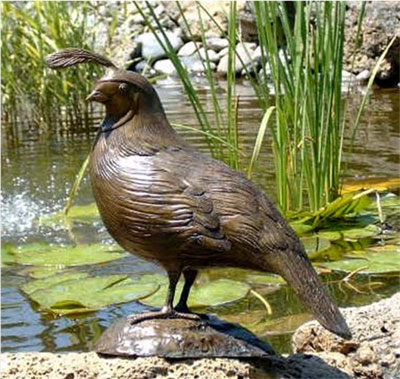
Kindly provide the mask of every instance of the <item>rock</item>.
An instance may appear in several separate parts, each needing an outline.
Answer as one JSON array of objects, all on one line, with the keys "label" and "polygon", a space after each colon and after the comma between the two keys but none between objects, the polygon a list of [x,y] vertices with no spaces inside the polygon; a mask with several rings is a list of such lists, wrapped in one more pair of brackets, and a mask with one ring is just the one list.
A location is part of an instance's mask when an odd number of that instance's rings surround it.
[{"label": "rock", "polygon": [[[206,37],[217,37],[222,38],[224,34],[216,24],[220,25],[223,31],[227,30],[228,20],[227,16],[229,13],[230,1],[200,1],[201,6],[205,8],[210,15],[215,19],[212,21],[205,11],[198,5],[196,1],[182,1],[180,4],[183,10],[185,17],[190,28],[190,32],[187,28],[186,24],[183,20],[179,10],[175,2],[168,2],[166,1],[161,3],[166,11],[174,21],[182,27],[186,39],[191,40],[193,35],[194,40],[200,41],[202,36],[201,25],[199,21],[199,9]],[[239,15],[247,2],[243,0],[238,0],[237,4]]]},{"label": "rock", "polygon": [[391,297],[367,306],[341,309],[353,334],[352,340],[346,341],[334,335],[327,331],[315,321],[304,324],[296,331],[293,337],[293,347],[296,352],[313,354],[323,359],[329,364],[342,369],[352,377],[365,378],[389,378],[400,377],[400,359],[396,356],[400,350],[400,292]]},{"label": "rock", "polygon": [[[148,32],[140,35],[135,40],[135,42],[140,43],[142,47],[141,52],[142,57],[147,60],[148,59],[157,60],[166,56],[166,54],[161,46],[152,32]],[[174,50],[177,51],[183,44],[183,40],[175,34],[171,32],[166,32],[166,35],[170,42]],[[163,37],[161,33],[158,33],[159,38],[163,41]]]},{"label": "rock", "polygon": [[210,49],[207,50],[207,56],[206,54],[206,50],[204,47],[199,50],[199,54],[201,58],[201,59],[205,60],[207,57],[208,54],[208,59],[212,62],[218,62],[219,60],[220,59],[218,54],[214,51]]},{"label": "rock", "polygon": [[262,53],[261,46],[257,46],[255,50],[252,52],[251,57],[252,61],[257,62],[257,64],[261,64],[262,57]]},{"label": "rock", "polygon": [[228,71],[229,58],[228,55],[226,55],[222,57],[217,67],[217,72],[218,74],[226,76]]},{"label": "rock", "polygon": [[[188,66],[189,71],[191,71],[198,74],[206,72],[206,69],[201,61],[197,61],[192,65],[189,68]],[[216,68],[216,64],[212,62],[210,62],[209,67],[210,65],[210,69],[214,71]]]},{"label": "rock", "polygon": [[[236,53],[235,70],[238,75],[245,66],[252,62],[251,55],[256,46],[254,43],[239,43],[236,47]],[[228,55],[224,55],[221,59],[217,67],[217,72],[221,75],[226,75],[228,70],[228,63],[229,59]],[[238,58],[239,55],[241,59]]]},{"label": "rock", "polygon": [[342,82],[356,82],[356,75],[353,74],[345,70],[343,70],[342,73]]},{"label": "rock", "polygon": [[182,57],[186,56],[190,56],[194,54],[196,51],[196,50],[201,48],[203,44],[195,42],[192,41],[187,43],[181,47],[178,53],[178,56],[182,56]]},{"label": "rock", "polygon": [[100,356],[93,352],[85,353],[68,353],[60,354],[32,352],[28,353],[1,353],[0,374],[2,378],[25,379],[70,379],[113,378],[124,379],[141,378],[145,379],[178,378],[207,378],[230,379],[234,378],[253,379],[349,379],[348,375],[338,369],[331,367],[318,357],[312,355],[296,354],[287,358],[278,356],[261,359],[248,359],[247,360],[220,358],[184,359],[176,360],[156,357],[138,358],[108,358]]},{"label": "rock", "polygon": [[242,40],[247,41],[258,41],[258,34],[256,22],[256,18],[254,12],[254,6],[253,1],[246,1],[243,7],[242,6],[238,13],[238,18],[241,34]]},{"label": "rock", "polygon": [[229,49],[229,47],[225,47],[227,48],[224,48],[220,51],[218,52],[218,56],[220,59],[225,56],[228,55]]},{"label": "rock", "polygon": [[152,76],[156,74],[157,73],[156,70],[154,70],[148,62],[144,60],[142,60],[140,61],[134,65],[133,70],[136,72],[145,74],[148,76]]},{"label": "rock", "polygon": [[267,63],[265,67],[266,68],[261,68],[259,72],[259,75],[262,80],[270,80],[271,78],[271,69],[269,64]]},{"label": "rock", "polygon": [[223,49],[228,47],[229,46],[229,42],[226,38],[222,38],[214,37],[212,38],[208,38],[207,41],[207,45],[208,47],[216,52],[218,52]]},{"label": "rock", "polygon": [[371,72],[368,70],[363,70],[363,71],[359,73],[356,77],[357,80],[363,84],[366,84],[368,81],[371,75]]},{"label": "rock", "polygon": [[[194,55],[187,57],[182,57],[181,61],[186,67],[188,71],[199,74],[205,72],[206,70],[205,68],[202,60],[198,54],[194,54]],[[212,62],[210,62],[210,68],[215,71],[216,65],[216,64]]]},{"label": "rock", "polygon": [[354,58],[354,47],[358,24],[357,25],[361,2],[349,2],[346,14],[346,25],[345,36],[346,34],[344,67],[347,71],[351,71],[354,63],[353,72],[357,74],[365,70],[372,71],[381,55],[393,37],[395,37],[395,41],[390,49],[384,62],[376,78],[376,84],[383,86],[396,86],[400,79],[400,3],[395,1],[381,1],[379,2],[367,3],[365,17],[362,26],[362,46],[356,53]]},{"label": "rock", "polygon": [[177,73],[174,65],[171,60],[167,59],[161,59],[163,60],[158,60],[154,65],[153,67],[157,72],[168,75],[174,75]]},{"label": "rock", "polygon": [[260,340],[252,333],[241,326],[223,321],[210,314],[206,320],[170,319],[152,319],[132,324],[129,318],[123,318],[119,320],[106,330],[95,344],[93,349],[98,353],[116,356],[139,357],[157,356],[167,358],[205,358],[209,357],[242,358],[268,357],[276,354],[270,345]]}]

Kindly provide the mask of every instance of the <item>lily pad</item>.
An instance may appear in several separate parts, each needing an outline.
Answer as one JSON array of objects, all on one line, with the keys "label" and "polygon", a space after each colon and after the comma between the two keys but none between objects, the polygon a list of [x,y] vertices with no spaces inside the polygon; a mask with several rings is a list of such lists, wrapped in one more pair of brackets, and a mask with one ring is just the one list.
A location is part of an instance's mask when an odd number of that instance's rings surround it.
[{"label": "lily pad", "polygon": [[[191,290],[188,302],[188,306],[193,308],[197,307],[216,306],[239,300],[247,295],[251,287],[247,283],[224,279],[218,279],[198,286],[194,285]],[[149,281],[156,282],[160,285],[160,289],[153,295],[143,299],[139,302],[148,305],[160,307],[164,304],[166,297],[168,285],[168,281],[166,277],[155,275],[146,275],[140,281]],[[183,287],[183,283],[181,280],[177,286],[174,305],[176,305],[179,299]]]},{"label": "lily pad", "polygon": [[56,266],[41,266],[37,267],[31,267],[25,268],[19,272],[20,275],[27,276],[36,279],[42,279],[63,273],[64,271],[63,269]]},{"label": "lily pad", "polygon": [[70,246],[53,246],[46,244],[28,244],[17,247],[10,247],[10,252],[14,257],[16,263],[23,265],[48,266],[72,266],[101,263],[106,262],[124,257],[128,254],[113,246],[101,244],[93,244]]},{"label": "lily pad", "polygon": [[281,285],[286,283],[284,279],[280,276],[279,275],[267,274],[250,274],[246,276],[246,281],[251,284],[258,285],[265,285],[274,286]]},{"label": "lily pad", "polygon": [[370,249],[366,251],[358,252],[354,251],[351,256],[343,260],[324,263],[323,266],[333,270],[345,272],[351,272],[363,268],[360,272],[360,274],[376,274],[400,272],[400,248],[396,247],[396,249],[392,248],[390,250],[377,252]]},{"label": "lily pad", "polygon": [[189,302],[193,307],[200,306],[216,306],[239,300],[247,295],[250,289],[249,285],[245,283],[226,279],[220,279],[199,286],[193,290],[192,298]]},{"label": "lily pad", "polygon": [[302,242],[308,255],[315,253],[324,251],[328,250],[331,246],[330,240],[316,236],[312,236],[310,237],[305,237],[301,238],[301,242]]},{"label": "lily pad", "polygon": [[52,276],[42,279],[33,280],[21,286],[21,290],[28,295],[38,290],[42,290],[61,283],[72,280],[77,280],[88,277],[89,275],[85,273],[69,273],[65,274]]},{"label": "lily pad", "polygon": [[15,263],[15,258],[13,252],[13,246],[10,244],[3,244],[1,248],[1,264],[2,266],[6,265],[10,265],[14,263]]},{"label": "lily pad", "polygon": [[330,230],[322,230],[318,232],[318,236],[332,241],[343,239],[344,240],[352,240],[352,241],[364,238],[373,237],[381,233],[381,229],[376,225],[370,224],[363,228],[346,228]]},{"label": "lily pad", "polygon": [[100,220],[100,217],[96,203],[95,202],[85,205],[76,205],[71,207],[67,215],[65,215],[64,209],[54,214],[46,215],[42,216],[39,220],[40,224],[45,225],[50,225],[64,223],[70,221],[78,222],[83,223],[92,223]]},{"label": "lily pad", "polygon": [[29,297],[47,311],[58,314],[69,314],[82,313],[94,311],[109,305],[133,301],[152,294],[159,288],[156,283],[135,283],[132,279],[125,275],[114,275],[94,277],[90,277],[86,274],[77,273],[73,274],[70,273],[41,280],[37,280],[24,286],[23,290],[28,293]]}]

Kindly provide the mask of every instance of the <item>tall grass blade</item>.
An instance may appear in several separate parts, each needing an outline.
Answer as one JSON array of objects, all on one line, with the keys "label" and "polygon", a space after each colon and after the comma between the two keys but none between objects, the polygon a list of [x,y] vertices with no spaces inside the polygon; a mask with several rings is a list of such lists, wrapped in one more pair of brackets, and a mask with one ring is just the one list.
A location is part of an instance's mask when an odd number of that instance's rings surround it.
[{"label": "tall grass blade", "polygon": [[275,109],[275,106],[272,106],[268,108],[263,117],[259,128],[254,147],[249,166],[247,170],[247,176],[250,180],[252,177],[254,166],[259,156],[264,139],[265,133],[269,124],[270,119],[272,114]]}]

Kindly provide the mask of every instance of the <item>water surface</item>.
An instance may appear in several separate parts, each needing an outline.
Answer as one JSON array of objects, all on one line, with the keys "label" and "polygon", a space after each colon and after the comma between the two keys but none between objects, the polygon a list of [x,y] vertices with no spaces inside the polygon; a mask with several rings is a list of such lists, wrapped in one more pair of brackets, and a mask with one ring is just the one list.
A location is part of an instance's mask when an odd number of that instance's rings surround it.
[{"label": "water surface", "polygon": [[[20,127],[13,137],[3,131],[2,138],[2,233],[3,243],[11,242],[19,245],[39,241],[61,244],[103,242],[111,240],[101,222],[90,225],[75,225],[71,231],[60,228],[39,227],[36,221],[40,216],[62,209],[75,177],[90,148],[95,132],[58,133],[56,124],[52,134],[40,134],[30,129],[27,124]],[[24,274],[22,265],[2,267],[2,351],[20,352],[25,351],[87,351],[89,343],[118,318],[144,307],[134,302],[121,305],[111,306],[95,313],[72,317],[55,317],[38,311],[36,307],[18,288],[29,279]],[[347,148],[345,158],[348,169],[346,175],[351,178],[367,176],[399,177],[399,162],[400,133],[399,112],[400,97],[398,90],[376,90],[373,94],[362,124],[353,151]],[[290,332],[310,317],[291,290],[285,286],[277,290],[264,289],[263,294],[272,305],[273,315],[267,317],[263,307],[258,300],[250,296],[237,303],[206,310],[232,321],[245,322],[263,338],[271,342],[278,351],[285,352],[290,351]],[[339,275],[325,277],[340,306],[364,305],[390,295],[399,289],[398,277],[379,278],[380,286],[375,286],[376,278],[361,275],[354,283],[361,292],[338,284]],[[245,84],[237,88],[240,99],[240,140],[244,156],[242,166],[247,166],[262,115],[251,89]],[[197,127],[197,121],[181,88],[175,81],[158,84],[157,88],[171,122],[191,125]],[[133,256],[105,264],[81,267],[79,270],[95,274],[125,273],[136,278],[146,273],[163,272],[158,266]],[[267,137],[255,173],[255,180],[262,185],[270,196],[274,198],[273,162],[270,141]],[[180,133],[191,143],[207,153],[207,147],[201,134],[185,129],[179,129]],[[93,201],[91,190],[85,178],[76,203],[85,204]],[[230,276],[236,279],[238,272],[226,271],[205,271],[204,276]],[[205,87],[200,97],[209,110],[212,105],[208,91]],[[360,95],[352,94],[351,102],[353,111],[360,103]],[[258,328],[257,323],[262,317],[272,324],[269,328]]]}]

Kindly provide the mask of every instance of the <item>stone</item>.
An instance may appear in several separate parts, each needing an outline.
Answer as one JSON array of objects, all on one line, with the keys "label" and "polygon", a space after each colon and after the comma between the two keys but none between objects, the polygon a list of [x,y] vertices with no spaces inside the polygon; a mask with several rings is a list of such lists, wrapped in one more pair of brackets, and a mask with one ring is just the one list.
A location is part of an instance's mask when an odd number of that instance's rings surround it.
[{"label": "stone", "polygon": [[85,353],[67,353],[57,354],[49,353],[29,352],[27,353],[2,353],[0,359],[0,374],[1,378],[26,379],[101,379],[116,378],[120,379],[175,378],[207,378],[230,379],[234,378],[251,379],[350,379],[343,371],[330,366],[318,357],[311,355],[296,354],[288,357],[272,356],[262,359],[245,359],[247,360],[220,358],[185,359],[176,360],[157,357],[135,358],[130,359],[114,357],[109,358],[101,356],[93,352]]},{"label": "stone", "polygon": [[[189,67],[188,66],[189,71],[199,74],[201,73],[205,73],[206,71],[206,69],[201,61],[197,61],[192,65]],[[214,71],[216,68],[216,64],[212,62],[209,63],[210,69]]]},{"label": "stone", "polygon": [[[197,53],[188,57],[183,57],[181,58],[181,62],[185,65],[188,71],[199,74],[205,72],[206,70],[202,60]],[[216,63],[210,62],[210,68],[214,71],[216,67]]]},{"label": "stone", "polygon": [[223,321],[214,316],[210,315],[205,320],[173,319],[152,319],[132,324],[128,317],[119,320],[106,330],[94,346],[95,352],[111,356],[143,357],[154,356],[169,358],[187,358],[226,357],[235,358],[254,357],[266,357],[276,354],[270,345],[262,341],[249,331],[241,326]]},{"label": "stone", "polygon": [[229,41],[225,38],[212,37],[207,39],[207,45],[208,47],[216,52],[218,52],[223,49],[228,47],[229,45]]},{"label": "stone", "polygon": [[255,50],[254,49],[251,55],[251,59],[252,61],[258,63],[256,64],[261,64],[262,58],[262,53],[261,46],[257,46]]},{"label": "stone", "polygon": [[146,73],[146,75],[152,75],[156,73],[156,72],[147,61],[143,60],[142,60],[135,64],[134,67],[134,71],[140,73]]},{"label": "stone", "polygon": [[[148,32],[140,35],[134,41],[142,45],[141,54],[144,59],[148,59],[157,60],[162,58],[166,56],[166,54],[161,46],[152,32]],[[166,32],[166,35],[172,46],[175,52],[183,45],[182,39],[178,37],[175,33],[170,32]],[[159,38],[163,41],[163,36],[160,31],[158,34]]]},{"label": "stone", "polygon": [[225,47],[227,48],[224,48],[220,51],[218,52],[218,56],[220,59],[225,56],[228,55],[229,49],[229,47]]},{"label": "stone", "polygon": [[253,1],[246,1],[243,7],[240,8],[238,14],[238,19],[241,35],[242,40],[247,41],[257,41],[258,37],[257,25],[256,20]]},{"label": "stone", "polygon": [[271,78],[271,74],[272,72],[269,64],[267,63],[264,69],[263,67],[262,67],[259,72],[259,77],[260,75],[261,80],[270,80]]},{"label": "stone", "polygon": [[309,353],[319,357],[329,364],[342,369],[351,377],[366,378],[393,378],[400,377],[400,360],[396,355],[400,350],[400,291],[391,297],[363,307],[354,307],[341,309],[348,323],[353,336],[352,340],[346,341],[334,335],[326,330],[315,321],[304,324],[295,332],[292,341],[294,351],[298,353]]},{"label": "stone", "polygon": [[187,43],[181,47],[178,53],[178,56],[182,56],[182,57],[186,56],[190,56],[194,54],[196,51],[196,50],[201,48],[203,44],[192,41]]},{"label": "stone", "polygon": [[206,51],[204,47],[203,47],[199,50],[199,54],[201,58],[201,59],[205,60],[207,57],[208,54],[208,57],[209,61],[214,62],[214,63],[219,61],[219,55],[214,51],[210,49],[207,50],[207,55],[206,56]]},{"label": "stone", "polygon": [[158,60],[154,65],[153,67],[157,72],[168,75],[174,75],[176,74],[176,70],[174,65],[171,60],[167,59],[161,59],[163,60]]},{"label": "stone", "polygon": [[352,74],[352,73],[345,70],[342,70],[342,82],[348,83],[349,82],[356,82],[356,75]]},{"label": "stone", "polygon": [[[223,30],[227,30],[229,9],[229,1],[216,1],[212,2],[208,1],[201,1],[200,3],[214,19],[216,23],[210,18],[204,10],[198,5],[196,1],[182,1],[180,4],[185,16],[186,21],[190,29],[189,31],[180,13],[178,6],[173,2],[166,2],[161,2],[169,15],[175,19],[176,23],[181,26],[186,39],[191,40],[200,41],[202,37],[202,30],[199,18],[199,10],[200,12],[203,26],[206,36],[211,36],[223,37],[223,32],[217,27],[216,22]],[[245,4],[244,0],[239,0],[238,4],[239,8]]]},{"label": "stone", "polygon": [[400,3],[397,1],[381,1],[379,2],[367,3],[365,16],[363,21],[361,34],[362,42],[360,49],[357,49],[354,55],[359,13],[360,13],[361,2],[349,2],[346,14],[346,25],[345,34],[346,38],[344,46],[344,68],[348,71],[352,71],[356,74],[360,73],[366,69],[372,72],[379,58],[392,39],[396,38],[388,53],[376,77],[375,83],[383,87],[395,87],[400,80]]},{"label": "stone", "polygon": [[[237,74],[241,73],[242,69],[252,61],[251,55],[256,46],[254,43],[239,43],[236,47],[236,51],[235,70]],[[221,59],[217,67],[217,72],[221,75],[226,75],[228,71],[228,65],[229,59],[228,55],[224,55]]]},{"label": "stone", "polygon": [[367,83],[371,75],[371,74],[370,70],[364,70],[360,72],[356,77],[357,80],[362,83],[365,84]]}]

